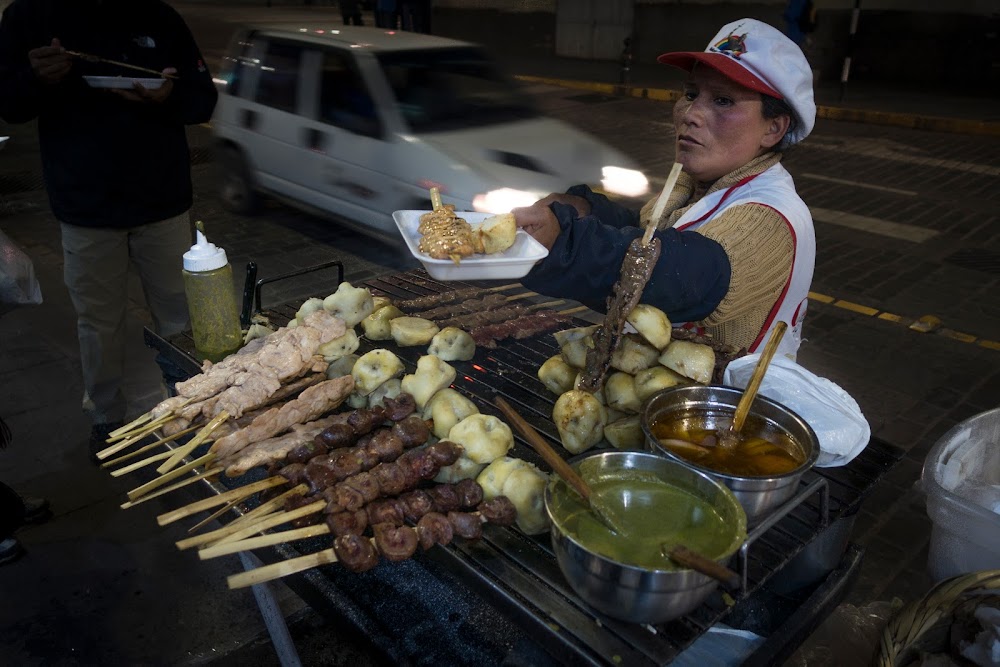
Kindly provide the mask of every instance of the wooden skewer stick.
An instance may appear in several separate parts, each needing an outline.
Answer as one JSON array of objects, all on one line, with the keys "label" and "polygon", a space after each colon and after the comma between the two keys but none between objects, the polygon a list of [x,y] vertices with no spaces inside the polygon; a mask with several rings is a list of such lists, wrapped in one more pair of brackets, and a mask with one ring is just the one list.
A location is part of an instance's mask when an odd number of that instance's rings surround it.
[{"label": "wooden skewer stick", "polygon": [[560,314],[567,315],[575,314],[589,310],[590,309],[586,306],[581,305],[570,309],[560,311],[559,310]]},{"label": "wooden skewer stick", "polygon": [[432,210],[436,210],[440,209],[443,205],[441,197],[439,188],[435,187],[431,187],[429,191],[432,206]]},{"label": "wooden skewer stick", "polygon": [[529,306],[529,310],[537,310],[555,307],[564,303],[564,300],[554,300],[552,301],[536,304]]},{"label": "wooden skewer stick", "polygon": [[119,506],[123,509],[127,509],[134,506],[184,487],[203,479],[217,475],[225,469],[221,467],[216,467],[187,478],[179,482],[143,496],[133,501],[129,501]]},{"label": "wooden skewer stick", "polygon": [[98,452],[96,456],[100,459],[104,459],[142,440],[151,435],[162,426],[175,418],[173,415],[168,415],[158,420],[154,420],[138,430],[126,438]]},{"label": "wooden skewer stick", "polygon": [[209,453],[152,480],[128,492],[129,500],[134,500],[165,484],[202,465],[206,465],[214,459],[215,454]]},{"label": "wooden skewer stick", "polygon": [[142,415],[141,415],[129,423],[112,431],[108,435],[108,440],[111,441],[115,440],[152,419],[152,412],[148,412]]},{"label": "wooden skewer stick", "polygon": [[198,554],[201,561],[217,557],[292,541],[329,534],[331,529],[323,523],[291,530],[279,532],[238,541],[213,545],[199,550]]},{"label": "wooden skewer stick", "polygon": [[261,567],[228,577],[227,582],[230,589],[237,589],[259,584],[325,564],[333,563],[339,561],[333,548],[310,554]]},{"label": "wooden skewer stick", "polygon": [[110,433],[106,441],[108,444],[124,440],[130,440],[134,442],[137,437],[141,435],[147,435],[161,426],[178,417],[173,410],[162,415],[126,432],[113,436]]},{"label": "wooden skewer stick", "polygon": [[172,79],[178,79],[178,75],[160,72],[156,70],[126,63],[76,51],[65,50],[66,54],[77,57],[90,62],[98,62],[115,65],[116,66],[152,74],[160,77]]},{"label": "wooden skewer stick", "polygon": [[177,438],[200,429],[203,425],[196,425],[180,431],[171,436],[165,437],[150,444],[111,460],[102,462],[100,468],[106,468],[113,467],[167,442],[173,441]]},{"label": "wooden skewer stick", "polygon": [[114,470],[109,473],[114,477],[118,477],[128,473],[142,468],[155,462],[168,458],[172,455],[172,451],[169,450],[164,452],[159,453],[136,462],[118,469]]},{"label": "wooden skewer stick", "polygon": [[509,284],[488,288],[484,291],[489,292],[493,292],[502,291],[513,288],[522,286],[519,283],[512,283]]},{"label": "wooden skewer stick", "polygon": [[651,218],[643,236],[642,243],[643,246],[647,245],[655,232],[670,195],[674,188],[681,172],[682,166],[679,162],[675,162],[666,181],[662,190],[655,203]]},{"label": "wooden skewer stick", "polygon": [[[208,543],[220,543],[239,540],[272,527],[321,511],[328,504],[324,499],[291,511],[274,513],[266,516],[248,525],[225,526],[219,530],[185,539],[177,542],[176,546],[182,550]],[[234,534],[240,536],[231,539]]]},{"label": "wooden skewer stick", "polygon": [[[308,491],[308,485],[300,484],[275,498],[262,504],[253,510],[235,519],[226,526],[231,527],[237,525],[246,525],[246,521],[253,521],[282,507],[285,500],[294,495],[302,495]],[[198,528],[227,511],[245,499],[239,498],[232,501],[211,515],[188,530],[189,534]]]},{"label": "wooden skewer stick", "polygon": [[181,462],[185,456],[189,454],[206,441],[211,432],[229,418],[229,415],[224,409],[210,421],[187,443],[174,449],[172,456],[157,468],[157,472],[164,474],[171,470]]},{"label": "wooden skewer stick", "polygon": [[207,509],[228,503],[235,499],[243,499],[259,491],[285,484],[289,481],[285,477],[275,476],[251,484],[233,489],[215,496],[196,501],[180,508],[162,514],[157,517],[157,522],[160,526],[164,526]]}]

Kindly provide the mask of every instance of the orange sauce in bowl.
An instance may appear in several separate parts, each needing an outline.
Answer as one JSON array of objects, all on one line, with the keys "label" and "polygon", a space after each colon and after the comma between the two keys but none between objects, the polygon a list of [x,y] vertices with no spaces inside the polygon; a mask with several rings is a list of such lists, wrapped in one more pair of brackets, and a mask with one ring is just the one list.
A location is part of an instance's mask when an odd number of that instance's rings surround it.
[{"label": "orange sauce in bowl", "polygon": [[669,415],[652,423],[649,428],[663,447],[675,455],[701,467],[731,475],[751,477],[768,477],[789,473],[802,465],[806,458],[802,449],[789,434],[772,423],[753,415],[749,415],[738,437],[738,443],[732,447],[724,447],[717,444],[719,432],[728,431],[732,420],[732,414],[704,411]]}]

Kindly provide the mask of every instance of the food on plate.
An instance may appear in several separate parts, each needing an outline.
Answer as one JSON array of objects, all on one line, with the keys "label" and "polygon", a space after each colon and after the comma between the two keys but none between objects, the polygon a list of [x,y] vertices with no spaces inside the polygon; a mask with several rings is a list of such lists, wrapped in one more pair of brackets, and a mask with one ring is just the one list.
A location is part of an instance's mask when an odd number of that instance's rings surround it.
[{"label": "food on plate", "polygon": [[619,449],[640,449],[644,441],[644,434],[642,430],[640,415],[629,415],[610,422],[604,427],[604,437],[610,444]]},{"label": "food on plate", "polygon": [[427,353],[436,356],[445,361],[467,361],[472,359],[475,353],[475,342],[470,334],[456,327],[445,327],[433,336]]},{"label": "food on plate", "polygon": [[435,206],[433,210],[420,216],[418,230],[421,235],[418,246],[421,252],[435,259],[450,259],[457,264],[463,258],[471,256],[476,252],[471,225],[464,219],[455,215],[454,206],[450,205]]},{"label": "food on plate", "polygon": [[671,341],[672,333],[672,325],[667,315],[661,310],[653,306],[645,304],[638,304],[632,310],[626,319],[646,341],[661,351],[667,347]]},{"label": "food on plate", "polygon": [[358,349],[360,342],[354,330],[349,328],[343,336],[328,342],[322,345],[317,349],[317,353],[323,356],[325,361],[332,362],[353,354]]},{"label": "food on plate", "polygon": [[611,367],[630,374],[634,374],[651,366],[656,363],[660,353],[656,348],[646,343],[642,337],[635,334],[624,334],[621,338],[619,344],[612,354],[610,362]]},{"label": "food on plate", "polygon": [[659,363],[668,368],[684,376],[702,384],[707,384],[711,382],[715,368],[715,353],[711,346],[685,341],[676,340],[669,345],[659,358]]},{"label": "food on plate", "polygon": [[432,429],[435,436],[442,439],[447,438],[451,428],[468,416],[479,413],[478,409],[472,401],[452,388],[446,387],[434,394],[425,406],[422,414],[424,418],[432,420]]},{"label": "food on plate", "polygon": [[691,380],[663,366],[658,365],[635,374],[635,389],[638,399],[641,403],[660,390],[680,385],[691,384]]},{"label": "food on plate", "polygon": [[386,381],[403,373],[405,369],[400,359],[391,351],[380,348],[368,352],[361,356],[355,363],[351,372],[355,380],[356,391],[365,397]]},{"label": "food on plate", "polygon": [[434,322],[422,318],[410,316],[403,316],[390,320],[390,328],[391,336],[398,346],[402,347],[428,344],[441,329]]},{"label": "food on plate", "polygon": [[384,307],[377,309],[372,313],[362,320],[361,325],[363,329],[365,337],[373,341],[390,340],[392,336],[390,322],[396,318],[401,317],[405,314],[395,306],[390,304]]},{"label": "food on plate", "polygon": [[507,213],[492,216],[486,219],[474,228],[473,235],[477,253],[493,254],[505,251],[514,244],[517,228],[515,219],[513,214]]},{"label": "food on plate", "polygon": [[572,388],[578,371],[566,363],[560,353],[549,358],[540,366],[537,374],[539,378],[549,391],[559,396]]},{"label": "food on plate", "polygon": [[636,385],[636,378],[627,373],[618,371],[608,376],[605,382],[604,391],[607,406],[615,410],[627,413],[640,413],[642,400],[637,394]]},{"label": "food on plate", "polygon": [[418,359],[416,373],[404,375],[401,384],[402,390],[414,397],[417,407],[423,409],[434,394],[450,385],[456,377],[456,371],[454,367],[433,355],[424,355]]},{"label": "food on plate", "polygon": [[577,454],[597,444],[603,436],[603,430],[607,420],[606,409],[592,393],[575,389],[560,395],[555,404],[552,417],[560,436],[563,446],[572,453]]},{"label": "food on plate", "polygon": [[354,327],[374,311],[374,300],[369,290],[364,287],[355,287],[348,282],[342,282],[336,292],[326,297],[322,302],[323,308],[335,316],[343,319],[348,327]]},{"label": "food on plate", "polygon": [[487,464],[508,452],[513,446],[514,442],[513,435],[508,425],[494,415],[474,414],[467,417],[455,425],[449,432],[447,439],[462,446],[464,450],[464,455],[476,463]]}]

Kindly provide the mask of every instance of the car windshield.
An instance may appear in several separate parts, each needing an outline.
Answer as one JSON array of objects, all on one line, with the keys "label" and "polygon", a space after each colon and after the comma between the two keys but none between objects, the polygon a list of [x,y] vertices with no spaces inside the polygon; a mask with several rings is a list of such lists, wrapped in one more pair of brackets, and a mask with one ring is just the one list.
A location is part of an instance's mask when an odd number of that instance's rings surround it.
[{"label": "car windshield", "polygon": [[403,117],[415,133],[432,132],[495,124],[539,116],[538,112],[528,99],[522,95],[513,81],[501,74],[491,61],[479,50],[474,47],[391,52],[379,54],[378,58],[396,98]]}]

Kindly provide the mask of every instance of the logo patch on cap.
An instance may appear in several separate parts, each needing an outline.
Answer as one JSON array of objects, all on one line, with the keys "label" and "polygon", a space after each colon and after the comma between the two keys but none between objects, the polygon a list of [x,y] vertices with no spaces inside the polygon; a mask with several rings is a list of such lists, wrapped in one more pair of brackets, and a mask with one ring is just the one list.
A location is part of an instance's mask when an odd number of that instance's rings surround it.
[{"label": "logo patch on cap", "polygon": [[746,42],[747,33],[739,35],[734,32],[729,34],[726,38],[720,41],[713,46],[710,50],[730,56],[738,60],[742,54],[747,53]]}]

